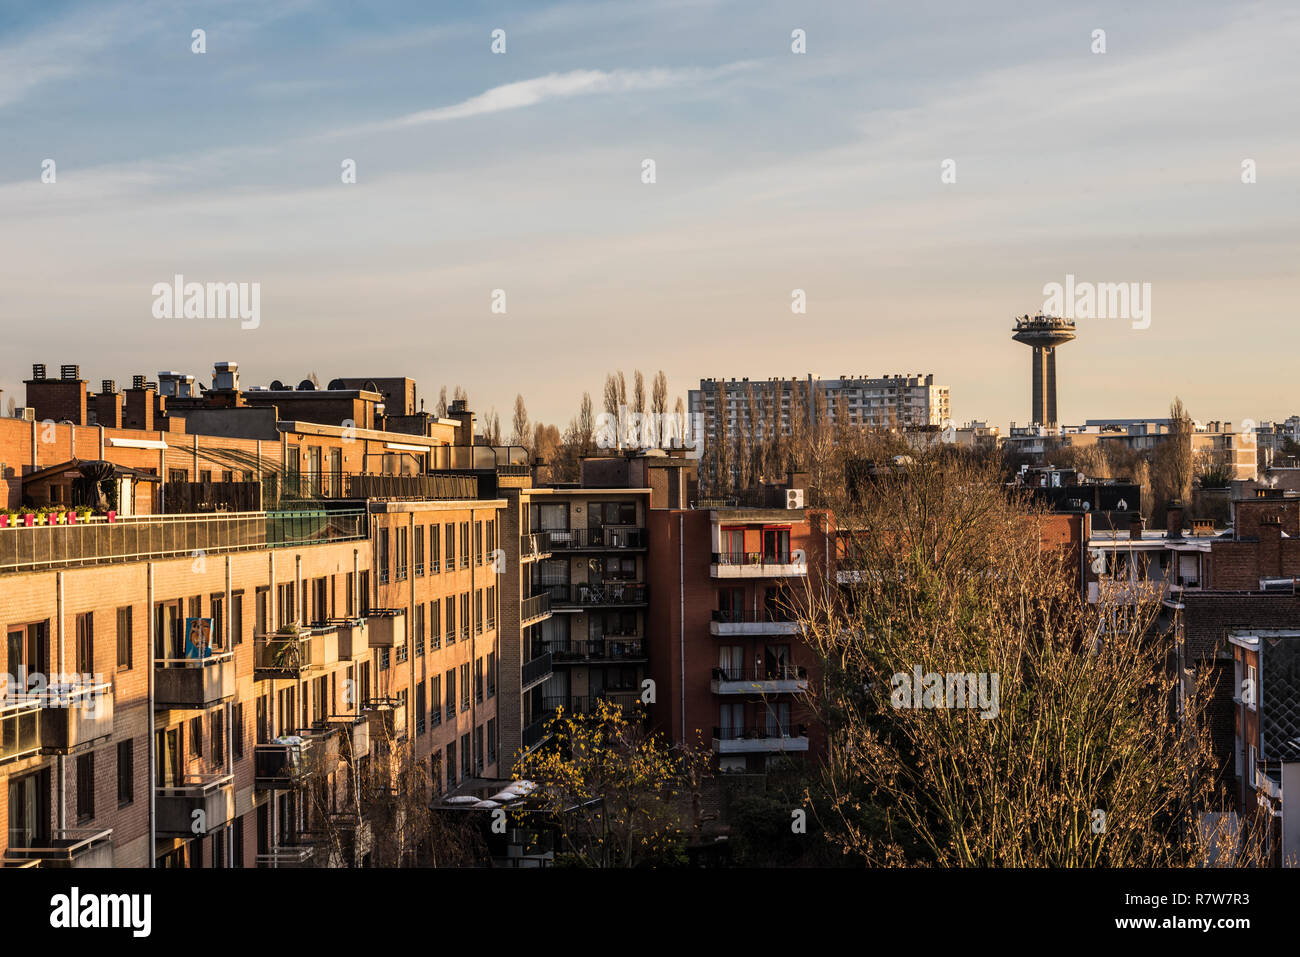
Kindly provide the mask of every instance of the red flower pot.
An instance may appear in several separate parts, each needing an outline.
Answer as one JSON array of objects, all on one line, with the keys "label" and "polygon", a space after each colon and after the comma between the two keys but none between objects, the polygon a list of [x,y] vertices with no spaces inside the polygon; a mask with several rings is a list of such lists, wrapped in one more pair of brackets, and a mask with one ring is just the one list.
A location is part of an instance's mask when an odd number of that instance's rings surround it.
[{"label": "red flower pot", "polygon": [[116,514],[116,510],[109,510],[107,513],[107,521],[111,523],[115,522]]},{"label": "red flower pot", "polygon": [[31,527],[34,525],[36,517],[34,513],[27,513],[23,515],[24,522],[26,527]]}]

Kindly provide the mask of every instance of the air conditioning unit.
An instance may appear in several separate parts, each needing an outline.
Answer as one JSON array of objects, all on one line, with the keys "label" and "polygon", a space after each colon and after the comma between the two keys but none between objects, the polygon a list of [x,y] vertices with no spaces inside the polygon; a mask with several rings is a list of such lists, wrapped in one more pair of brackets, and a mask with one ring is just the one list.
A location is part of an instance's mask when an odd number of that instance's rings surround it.
[{"label": "air conditioning unit", "polygon": [[788,489],[786,492],[786,505],[787,509],[800,509],[804,508],[804,489]]},{"label": "air conditioning unit", "polygon": [[15,417],[23,420],[29,422],[35,421],[35,407],[17,407],[15,410]]}]

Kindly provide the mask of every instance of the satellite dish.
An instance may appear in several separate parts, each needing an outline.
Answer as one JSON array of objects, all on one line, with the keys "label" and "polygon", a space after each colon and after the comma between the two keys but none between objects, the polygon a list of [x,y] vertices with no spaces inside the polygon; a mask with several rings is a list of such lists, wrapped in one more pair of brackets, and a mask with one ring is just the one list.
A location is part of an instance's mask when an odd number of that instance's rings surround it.
[{"label": "satellite dish", "polygon": [[271,382],[269,388],[274,391],[282,391],[286,388],[283,383],[277,379]]},{"label": "satellite dish", "polygon": [[312,391],[316,388],[310,379],[304,379],[297,385],[297,391]]}]

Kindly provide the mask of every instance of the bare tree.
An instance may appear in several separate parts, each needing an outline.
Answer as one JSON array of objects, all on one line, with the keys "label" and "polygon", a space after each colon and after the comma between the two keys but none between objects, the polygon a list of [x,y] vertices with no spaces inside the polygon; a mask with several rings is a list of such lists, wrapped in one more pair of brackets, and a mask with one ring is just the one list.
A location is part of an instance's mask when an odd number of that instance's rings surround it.
[{"label": "bare tree", "polygon": [[468,403],[468,397],[467,392],[461,385],[456,385],[453,394],[453,401],[463,401]]},{"label": "bare tree", "polygon": [[514,406],[512,428],[511,444],[524,447],[531,452],[532,436],[527,410],[521,394],[517,394]]},{"label": "bare tree", "polygon": [[444,384],[440,389],[438,402],[435,408],[435,414],[440,418],[446,418],[448,411],[447,389]]},{"label": "bare tree", "polygon": [[500,420],[499,416],[495,408],[491,408],[485,417],[483,434],[487,444],[493,446],[498,446],[502,445],[502,438]]},{"label": "bare tree", "polygon": [[668,385],[665,373],[659,369],[652,382],[651,401],[651,411],[661,419],[667,411],[667,403]]}]

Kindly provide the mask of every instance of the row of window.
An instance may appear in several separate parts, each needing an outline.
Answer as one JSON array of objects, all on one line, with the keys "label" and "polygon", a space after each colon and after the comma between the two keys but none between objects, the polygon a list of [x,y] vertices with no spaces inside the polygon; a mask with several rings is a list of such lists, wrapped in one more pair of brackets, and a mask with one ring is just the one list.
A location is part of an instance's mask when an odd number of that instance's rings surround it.
[{"label": "row of window", "polygon": [[418,577],[440,573],[457,569],[457,543],[459,539],[459,569],[469,568],[471,560],[471,526],[473,533],[472,561],[477,566],[482,566],[496,547],[496,520],[480,520],[472,522],[427,525],[416,525],[414,529],[381,527],[376,532],[376,567],[379,584],[407,580],[410,567],[411,550],[408,543],[413,543],[413,576]]}]

